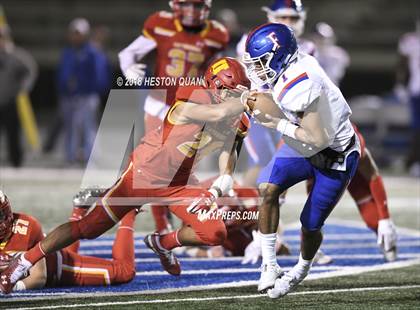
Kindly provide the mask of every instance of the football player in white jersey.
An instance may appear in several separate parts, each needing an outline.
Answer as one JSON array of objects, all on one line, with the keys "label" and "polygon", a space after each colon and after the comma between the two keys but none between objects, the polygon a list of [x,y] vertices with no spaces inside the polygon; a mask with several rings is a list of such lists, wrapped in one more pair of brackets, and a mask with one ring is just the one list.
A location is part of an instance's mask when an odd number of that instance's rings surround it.
[{"label": "football player in white jersey", "polygon": [[399,50],[400,59],[397,74],[397,81],[401,88],[405,88],[406,82],[410,98],[411,111],[412,121],[411,126],[413,131],[412,134],[412,140],[406,164],[413,176],[420,177],[420,96],[420,19],[418,19],[416,23],[416,31],[414,32],[404,34],[399,41],[398,52]]},{"label": "football player in white jersey", "polygon": [[[397,257],[397,233],[389,211],[386,192],[383,181],[376,164],[370,152],[365,146],[365,140],[355,125],[353,125],[361,142],[361,157],[354,181],[349,185],[348,189],[358,208],[360,214],[367,226],[377,234],[378,245],[383,253],[386,261],[394,261]],[[333,29],[327,24],[318,22],[316,29],[315,44],[311,41],[300,37],[304,31],[306,12],[301,1],[290,0],[275,0],[270,7],[263,7],[269,22],[284,24],[292,28],[297,39],[299,51],[316,57],[322,67],[333,82],[338,86],[350,61],[346,51],[333,44],[335,35]],[[247,137],[244,141],[249,155],[249,169],[245,177],[246,185],[253,186],[261,167],[266,165],[275,152],[275,146],[280,142],[261,125],[257,124],[252,126]],[[256,261],[261,254],[257,241],[250,244],[243,261],[244,263]],[[319,251],[316,257],[317,264],[327,264],[333,261],[331,257]],[[245,46],[247,35],[244,35],[237,47],[238,55],[242,56],[245,51]],[[406,54],[409,48],[412,56],[419,49],[402,47]],[[419,157],[418,148],[413,148],[412,154],[411,158]],[[418,129],[413,141],[418,141]],[[411,64],[420,58],[414,56]],[[280,203],[284,204],[286,197],[282,197]],[[309,179],[308,189],[312,183]],[[407,47],[411,44],[403,44]]]},{"label": "football player in white jersey", "polygon": [[[360,144],[349,118],[351,111],[341,92],[328,77],[315,58],[307,54],[299,53],[293,30],[282,24],[269,23],[258,27],[251,32],[246,43],[246,51],[243,60],[247,66],[247,75],[259,86],[268,86],[273,97],[273,101],[283,112],[285,116],[279,119],[267,116],[270,120],[262,124],[270,128],[274,128],[282,134],[286,144],[277,151],[270,162],[261,172],[257,182],[263,195],[263,202],[260,207],[259,224],[263,260],[261,276],[258,287],[260,293],[268,290],[268,294],[272,299],[284,296],[306,277],[311,267],[314,257],[322,242],[322,234],[321,229],[326,219],[341,197],[356,171],[360,155]],[[301,251],[298,263],[289,271],[282,275],[276,259],[274,248],[279,217],[279,205],[278,201],[280,194],[292,186],[311,177],[315,181],[301,213]]]}]

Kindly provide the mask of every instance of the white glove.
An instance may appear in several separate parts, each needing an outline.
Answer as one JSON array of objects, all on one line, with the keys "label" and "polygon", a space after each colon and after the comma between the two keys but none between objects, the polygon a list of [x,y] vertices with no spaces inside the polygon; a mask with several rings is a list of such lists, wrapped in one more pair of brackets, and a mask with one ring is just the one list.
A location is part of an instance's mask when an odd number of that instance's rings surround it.
[{"label": "white glove", "polygon": [[125,70],[124,75],[125,76],[127,80],[136,80],[143,79],[146,74],[146,69],[147,65],[145,64],[139,63],[135,63],[127,68],[127,70]]},{"label": "white glove", "polygon": [[396,246],[397,237],[397,233],[394,225],[391,219],[381,219],[383,220],[379,220],[378,224],[377,237],[377,242],[380,246],[385,252],[389,251]]},{"label": "white glove", "polygon": [[255,230],[251,232],[253,236],[253,241],[247,246],[245,250],[244,257],[241,262],[241,264],[254,264],[258,261],[262,254],[261,243],[259,233],[259,232]]}]

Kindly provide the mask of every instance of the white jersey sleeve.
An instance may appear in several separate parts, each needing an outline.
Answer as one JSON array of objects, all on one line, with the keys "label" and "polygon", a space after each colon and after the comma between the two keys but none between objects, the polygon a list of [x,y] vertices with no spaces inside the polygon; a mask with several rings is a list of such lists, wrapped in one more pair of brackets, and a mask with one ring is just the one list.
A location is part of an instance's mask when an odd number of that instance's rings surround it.
[{"label": "white jersey sleeve", "polygon": [[144,56],[157,47],[157,43],[152,39],[146,37],[141,35],[118,54],[120,65],[122,72],[124,72],[132,65],[139,62]]},{"label": "white jersey sleeve", "polygon": [[281,77],[282,81],[276,84],[274,89],[275,99],[282,108],[292,113],[302,112],[306,110],[316,99],[320,97],[322,89],[322,85],[310,79],[305,71],[295,71],[288,75],[284,75]]}]

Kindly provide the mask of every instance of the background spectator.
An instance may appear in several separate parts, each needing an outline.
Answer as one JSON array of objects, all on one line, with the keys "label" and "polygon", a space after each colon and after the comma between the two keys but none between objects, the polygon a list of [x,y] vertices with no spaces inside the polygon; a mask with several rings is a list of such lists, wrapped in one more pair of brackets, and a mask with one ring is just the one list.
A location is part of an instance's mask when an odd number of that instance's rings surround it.
[{"label": "background spectator", "polygon": [[4,128],[6,133],[8,153],[9,160],[14,167],[21,167],[23,160],[23,153],[21,143],[21,130],[17,111],[16,102],[17,97],[24,87],[29,87],[31,83],[30,80],[30,71],[27,65],[15,53],[15,49],[11,40],[9,27],[5,24],[0,26],[0,129]]},{"label": "background spectator", "polygon": [[[89,41],[90,26],[87,20],[83,18],[76,18],[69,24],[68,35],[69,46],[63,50],[58,72],[58,89],[60,110],[64,126],[65,140],[65,149],[66,161],[71,164],[79,160],[86,162],[88,159],[94,142],[97,126],[97,118],[100,96],[101,74],[103,74],[100,69],[101,57],[97,50]],[[78,155],[80,145],[83,145],[81,156]]]}]

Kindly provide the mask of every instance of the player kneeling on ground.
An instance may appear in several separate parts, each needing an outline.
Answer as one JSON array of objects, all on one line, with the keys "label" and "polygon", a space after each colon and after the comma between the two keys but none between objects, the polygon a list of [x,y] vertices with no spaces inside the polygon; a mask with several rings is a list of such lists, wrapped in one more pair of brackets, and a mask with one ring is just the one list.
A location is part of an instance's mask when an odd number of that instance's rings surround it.
[{"label": "player kneeling on ground", "polygon": [[[63,248],[80,239],[94,239],[112,227],[130,211],[150,202],[169,205],[169,210],[182,220],[184,226],[178,230],[165,235],[153,234],[146,237],[145,242],[159,257],[165,270],[174,275],[179,275],[181,271],[178,261],[171,250],[175,247],[193,245],[222,245],[226,237],[226,229],[223,220],[210,218],[199,219],[198,213],[202,210],[209,210],[214,204],[216,198],[225,194],[231,189],[233,182],[231,178],[241,142],[249,127],[249,120],[245,113],[246,109],[241,99],[243,91],[249,88],[250,83],[241,64],[232,58],[223,58],[213,62],[205,74],[206,86],[182,87],[177,92],[176,100],[167,114],[162,126],[147,134],[131,155],[131,162],[120,178],[97,202],[93,209],[80,220],[63,224],[55,229],[26,253],[13,261],[1,275],[3,280],[0,284],[1,291],[8,294],[17,281],[38,261],[47,255]],[[200,159],[215,151],[220,151],[219,159],[220,175],[209,190],[201,189],[193,173]]]},{"label": "player kneeling on ground", "polygon": [[[359,142],[349,119],[351,111],[339,89],[334,85],[313,57],[307,54],[299,53],[294,35],[290,28],[282,24],[265,24],[253,30],[247,40],[244,61],[248,67],[248,76],[259,85],[266,85],[270,87],[274,104],[278,105],[285,115],[281,119],[268,116],[268,120],[261,124],[276,129],[283,135],[286,145],[279,149],[268,165],[261,171],[258,182],[264,196],[259,215],[259,226],[263,259],[261,276],[258,287],[259,292],[267,291],[270,298],[276,298],[285,295],[297,286],[308,274],[314,257],[322,242],[322,234],[321,229],[325,221],[341,197],[357,168],[360,150]],[[298,263],[288,272],[283,275],[277,263],[274,249],[276,238],[276,232],[279,221],[279,195],[292,186],[309,178],[314,178],[313,188],[303,208],[300,219],[302,224],[301,253]]]},{"label": "player kneeling on ground", "polygon": [[[26,275],[14,285],[13,290],[17,291],[29,289],[36,289],[44,287],[102,285],[110,285],[130,282],[135,276],[135,269],[133,227],[137,210],[132,210],[122,219],[118,228],[113,246],[112,254],[113,258],[109,260],[90,256],[83,256],[78,253],[79,241],[66,248],[49,254],[31,267]],[[0,239],[2,245],[0,259],[0,267],[7,267],[15,256],[16,258],[31,248],[44,238],[41,225],[36,218],[22,213],[12,213],[11,207],[8,198],[0,191]],[[84,214],[88,209],[83,209]]]}]

